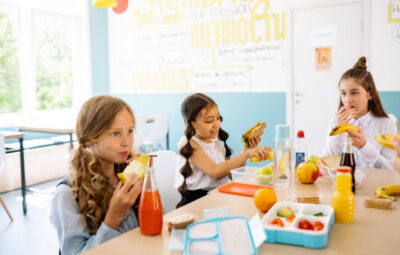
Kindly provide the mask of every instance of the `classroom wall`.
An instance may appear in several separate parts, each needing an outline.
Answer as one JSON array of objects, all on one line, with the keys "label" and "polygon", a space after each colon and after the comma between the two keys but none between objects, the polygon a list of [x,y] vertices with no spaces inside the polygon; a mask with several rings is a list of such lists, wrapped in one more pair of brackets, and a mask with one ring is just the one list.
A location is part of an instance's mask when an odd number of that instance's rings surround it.
[{"label": "classroom wall", "polygon": [[[267,121],[267,126],[266,133],[263,137],[263,144],[273,146],[274,128],[275,124],[281,124],[286,122],[286,93],[278,92],[271,93],[267,92],[262,93],[208,93],[217,103],[224,118],[222,127],[228,131],[231,137],[227,142],[234,150],[234,154],[241,150],[242,145],[240,141],[241,137],[241,133],[258,121]],[[170,113],[170,138],[171,150],[177,151],[176,144],[183,133],[184,127],[183,121],[180,114],[180,105],[183,100],[188,94],[184,93],[163,93],[158,94],[115,94],[128,102],[133,108],[136,113],[145,114],[153,114],[162,112],[166,112]],[[98,8],[90,7],[90,22],[92,65],[93,89],[93,94],[110,94],[109,82],[107,28],[107,10]],[[393,113],[400,120],[400,87],[392,84],[389,86],[384,86],[384,91],[380,92],[382,102],[388,113]],[[374,31],[379,30],[380,22],[372,21]],[[376,82],[379,90],[380,78]],[[384,47],[378,50],[385,51]],[[376,32],[370,34],[374,36]],[[374,49],[374,55],[377,49]]]}]

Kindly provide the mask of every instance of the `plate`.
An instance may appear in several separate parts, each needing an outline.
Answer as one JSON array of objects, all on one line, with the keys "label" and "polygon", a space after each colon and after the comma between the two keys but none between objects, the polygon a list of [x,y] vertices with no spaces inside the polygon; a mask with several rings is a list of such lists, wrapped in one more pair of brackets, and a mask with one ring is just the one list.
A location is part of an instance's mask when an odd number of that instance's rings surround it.
[{"label": "plate", "polygon": [[259,185],[257,185],[242,183],[231,182],[229,183],[224,185],[218,188],[219,193],[220,192],[238,195],[253,197],[256,191],[261,188],[268,188],[272,189],[272,187],[268,187]]}]

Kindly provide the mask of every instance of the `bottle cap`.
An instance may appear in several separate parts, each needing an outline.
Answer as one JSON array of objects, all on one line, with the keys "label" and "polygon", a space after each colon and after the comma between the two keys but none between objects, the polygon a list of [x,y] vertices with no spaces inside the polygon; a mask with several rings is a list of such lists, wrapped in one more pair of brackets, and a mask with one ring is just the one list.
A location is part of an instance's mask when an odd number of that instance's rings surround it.
[{"label": "bottle cap", "polygon": [[341,167],[337,168],[337,172],[346,173],[350,173],[352,172],[352,168],[348,166],[339,166]]},{"label": "bottle cap", "polygon": [[282,125],[276,125],[276,138],[289,138],[290,130],[289,125],[284,125],[280,124]]},{"label": "bottle cap", "polygon": [[304,138],[304,131],[303,130],[299,130],[297,133],[297,137],[300,138]]}]

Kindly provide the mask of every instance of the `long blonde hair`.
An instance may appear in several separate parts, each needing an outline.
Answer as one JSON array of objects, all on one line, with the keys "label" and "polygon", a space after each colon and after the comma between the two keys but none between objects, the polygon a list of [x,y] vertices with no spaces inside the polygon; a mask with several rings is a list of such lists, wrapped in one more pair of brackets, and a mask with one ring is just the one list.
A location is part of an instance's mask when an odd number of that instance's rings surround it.
[{"label": "long blonde hair", "polygon": [[[103,95],[93,97],[84,103],[80,110],[77,120],[76,127],[76,133],[79,144],[79,148],[75,152],[71,161],[71,168],[70,183],[72,190],[73,199],[77,202],[78,209],[81,214],[81,220],[82,224],[87,231],[92,234],[96,233],[105,217],[112,196],[113,188],[109,179],[103,174],[100,163],[93,154],[86,149],[87,142],[96,142],[110,127],[117,113],[125,109],[131,113],[135,123],[133,111],[128,104],[119,98]],[[116,174],[124,169],[125,164],[114,164],[115,174]]]}]

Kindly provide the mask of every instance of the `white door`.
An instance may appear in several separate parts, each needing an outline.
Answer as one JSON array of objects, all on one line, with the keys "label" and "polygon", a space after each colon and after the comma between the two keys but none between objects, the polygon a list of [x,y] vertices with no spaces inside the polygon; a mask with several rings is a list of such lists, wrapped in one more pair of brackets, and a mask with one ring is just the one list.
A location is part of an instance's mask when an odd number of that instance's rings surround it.
[{"label": "white door", "polygon": [[[294,139],[298,130],[304,130],[308,149],[309,155],[321,155],[326,137],[329,120],[337,111],[339,100],[338,82],[342,74],[348,69],[352,67],[357,60],[363,53],[363,34],[362,30],[363,10],[362,2],[358,3],[300,9],[291,11],[292,17],[291,65],[292,73],[291,101],[291,120],[293,127],[292,135]],[[330,65],[319,65],[319,68],[325,68],[329,70],[317,70],[316,59],[317,49],[329,52],[325,47],[330,47],[331,57]]]}]

